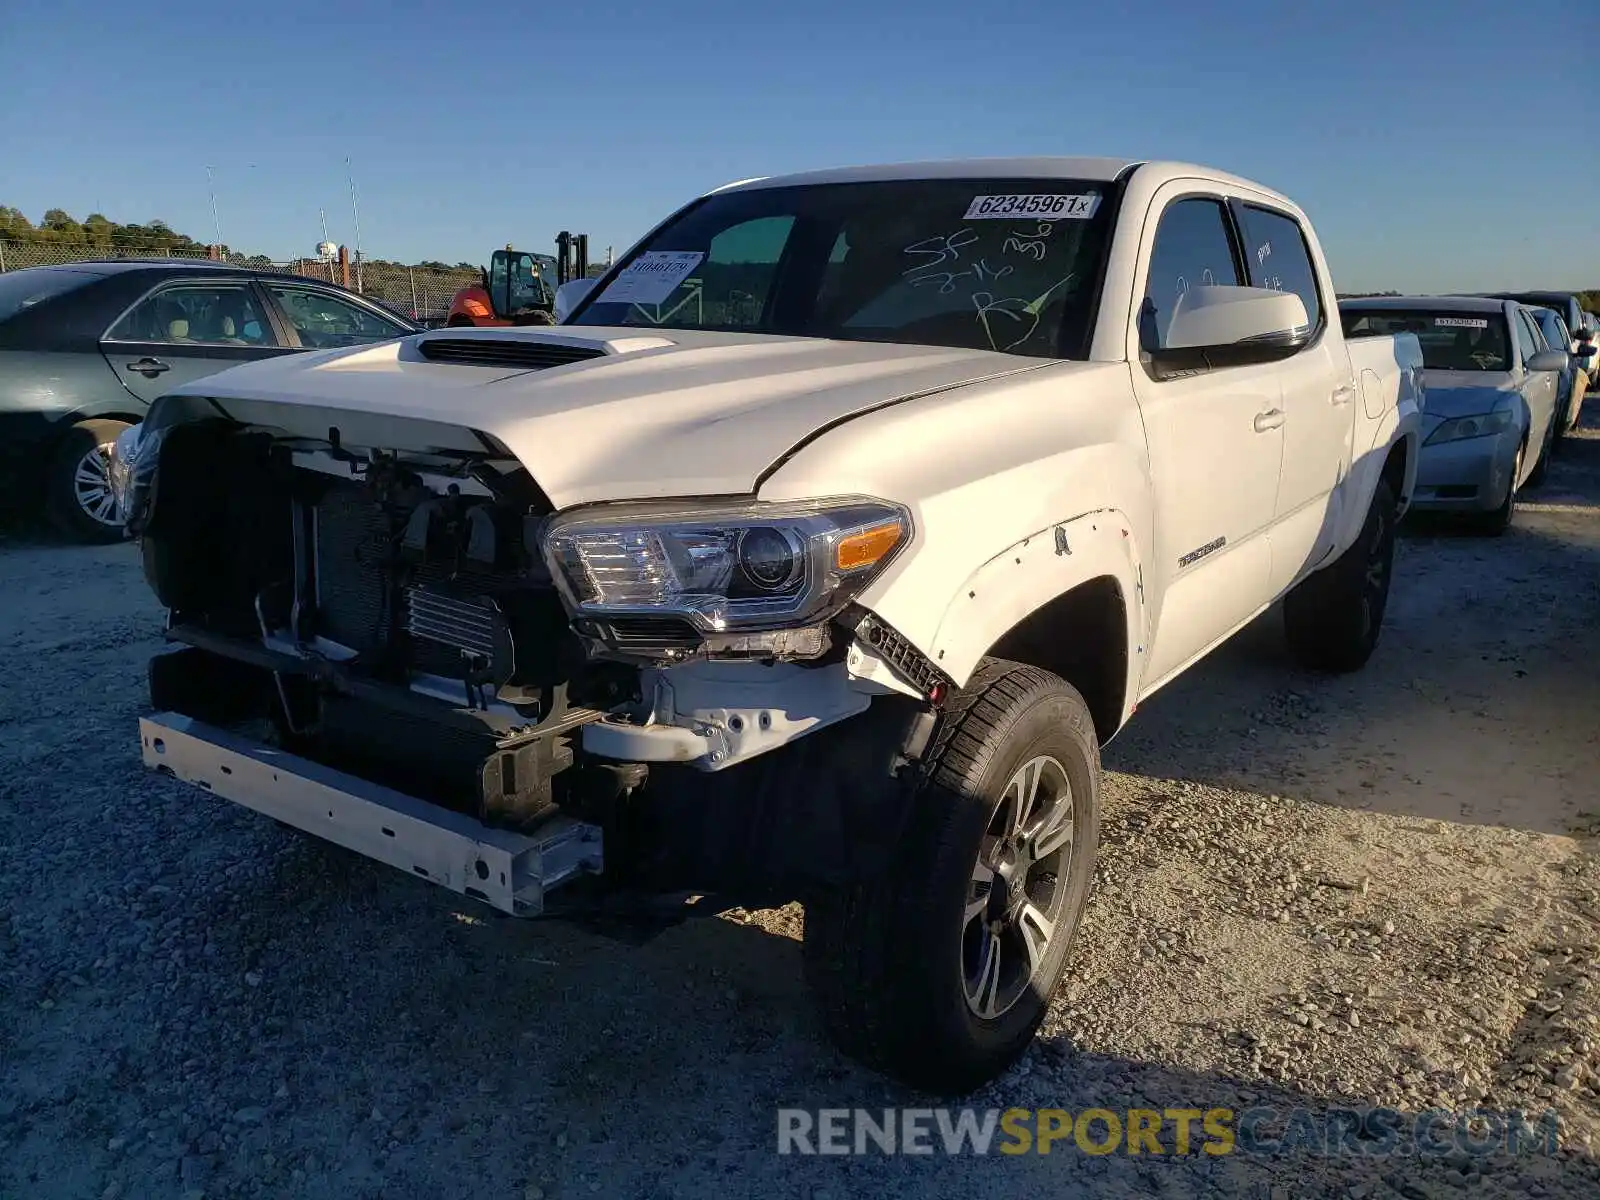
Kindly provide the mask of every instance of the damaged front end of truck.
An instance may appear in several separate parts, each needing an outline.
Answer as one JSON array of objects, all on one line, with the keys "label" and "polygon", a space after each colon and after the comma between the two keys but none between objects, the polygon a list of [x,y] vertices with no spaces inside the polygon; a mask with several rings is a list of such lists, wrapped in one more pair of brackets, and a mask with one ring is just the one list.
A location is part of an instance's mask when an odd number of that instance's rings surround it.
[{"label": "damaged front end of truck", "polygon": [[494,436],[442,421],[234,397],[169,395],[118,449],[113,476],[150,585],[168,612],[167,649],[150,661],[151,714],[141,722],[145,764],[314,834],[520,916],[634,907],[676,913],[691,895],[726,904],[780,903],[871,871],[897,833],[906,786],[896,786],[949,681],[854,599],[913,537],[908,511],[861,496],[776,506],[741,497],[650,503],[589,504],[557,511],[527,468]]}]

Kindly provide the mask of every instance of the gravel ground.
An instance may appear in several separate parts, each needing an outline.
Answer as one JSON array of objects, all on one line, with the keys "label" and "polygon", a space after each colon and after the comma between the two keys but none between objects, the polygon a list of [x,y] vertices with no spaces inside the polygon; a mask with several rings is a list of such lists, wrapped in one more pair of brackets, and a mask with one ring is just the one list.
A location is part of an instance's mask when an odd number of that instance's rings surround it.
[{"label": "gravel ground", "polygon": [[264,819],[141,771],[133,727],[160,621],[128,547],[79,550],[12,533],[0,547],[0,1196],[17,1199],[254,1196],[695,1197],[710,1194],[792,1197],[1081,1195],[1423,1197],[1600,1195],[1600,854],[1600,707],[1591,654],[1600,620],[1600,429],[1587,429],[1499,542],[1422,526],[1405,540],[1380,655],[1360,676],[1330,681],[1292,671],[1270,617],[1151,701],[1109,751],[1102,871],[1066,982],[1035,1051],[973,1104],[988,1107],[1360,1107],[1557,1110],[1564,1123],[1562,1154],[1516,1158],[1092,1157],[1059,1145],[1050,1157],[779,1158],[774,1109],[926,1104],[841,1061],[823,1040],[799,981],[800,910],[729,914],[630,948],[563,925],[507,921],[424,883],[288,833]]}]

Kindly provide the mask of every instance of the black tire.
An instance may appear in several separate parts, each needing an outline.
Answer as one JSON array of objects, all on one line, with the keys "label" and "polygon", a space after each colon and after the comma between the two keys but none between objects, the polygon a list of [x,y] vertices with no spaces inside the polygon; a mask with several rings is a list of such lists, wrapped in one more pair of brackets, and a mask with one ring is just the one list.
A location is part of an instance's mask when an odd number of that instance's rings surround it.
[{"label": "black tire", "polygon": [[1362,668],[1376,649],[1389,594],[1395,549],[1397,503],[1388,482],[1380,479],[1359,536],[1339,558],[1302,581],[1284,599],[1284,625],[1290,652],[1303,666],[1318,671],[1345,673]]},{"label": "black tire", "polygon": [[90,484],[85,473],[104,471],[105,451],[130,424],[117,420],[103,419],[82,421],[71,427],[53,448],[47,467],[46,490],[47,512],[53,524],[66,536],[83,543],[109,543],[123,540],[126,535],[111,503],[109,478],[103,476],[98,486]]},{"label": "black tire", "polygon": [[1554,450],[1556,428],[1564,418],[1563,414],[1553,413],[1536,463],[1527,480],[1526,486],[1534,488],[1542,487],[1547,479],[1549,462]]},{"label": "black tire", "polygon": [[[1550,440],[1550,454],[1558,458],[1564,450],[1566,435],[1576,422],[1572,420],[1572,392],[1569,393],[1565,406],[1554,414],[1552,420],[1554,431]],[[1573,391],[1577,388],[1574,382]]]},{"label": "black tire", "polygon": [[[1038,1029],[1061,974],[1088,895],[1096,855],[1099,818],[1099,752],[1090,714],[1078,692],[1043,669],[988,659],[941,715],[924,759],[925,771],[893,860],[874,878],[807,901],[804,938],[804,968],[827,1031],[846,1055],[914,1087],[945,1096],[965,1094],[997,1077],[1022,1054]],[[1016,834],[1007,828],[1018,808],[1009,786],[1031,770],[1042,820]],[[1048,920],[1051,930],[1039,943],[1040,923],[1028,924],[1025,910]],[[1033,850],[1047,841],[1057,846],[1034,861]],[[1000,930],[1015,905],[1014,928]],[[997,862],[986,885],[978,876]],[[1059,806],[1064,785],[1068,810]]]},{"label": "black tire", "polygon": [[471,328],[477,325],[471,318],[461,314],[450,315],[446,322],[446,328]]},{"label": "black tire", "polygon": [[1501,505],[1492,511],[1467,518],[1466,526],[1470,531],[1483,536],[1495,537],[1503,535],[1511,525],[1516,509],[1518,487],[1525,447],[1520,447],[1514,461],[1506,495]]}]

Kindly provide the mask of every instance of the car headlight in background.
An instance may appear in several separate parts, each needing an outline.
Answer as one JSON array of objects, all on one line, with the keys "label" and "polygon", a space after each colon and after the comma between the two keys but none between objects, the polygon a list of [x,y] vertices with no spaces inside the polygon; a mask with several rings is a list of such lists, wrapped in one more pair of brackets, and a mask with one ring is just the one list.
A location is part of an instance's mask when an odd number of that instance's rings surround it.
[{"label": "car headlight in background", "polygon": [[772,629],[818,623],[832,617],[886,567],[912,534],[909,512],[900,506],[864,497],[789,504],[756,502],[684,507],[628,505],[593,509],[554,519],[545,532],[543,554],[573,615],[676,615],[709,632]]},{"label": "car headlight in background", "polygon": [[1447,419],[1428,437],[1425,444],[1433,444],[1468,439],[1501,433],[1511,427],[1513,416],[1511,409],[1501,409],[1482,414]]}]

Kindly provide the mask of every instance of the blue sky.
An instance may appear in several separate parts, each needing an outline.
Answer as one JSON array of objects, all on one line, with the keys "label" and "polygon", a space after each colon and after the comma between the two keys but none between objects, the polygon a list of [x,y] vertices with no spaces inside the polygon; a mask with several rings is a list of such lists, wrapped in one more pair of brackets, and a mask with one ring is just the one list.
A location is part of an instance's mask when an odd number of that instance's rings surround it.
[{"label": "blue sky", "polygon": [[499,243],[544,251],[559,228],[590,232],[595,249],[625,246],[675,205],[728,179],[839,164],[930,157],[1046,153],[1188,158],[1244,174],[1290,193],[1316,221],[1341,290],[1600,286],[1600,0],[1552,0],[1526,7],[1480,0],[1319,3],[1060,3],[960,0],[741,2],[706,0],[451,5],[357,0],[226,5],[172,0],[154,6],[7,0],[0,93],[0,198],[37,220],[50,205],[125,221],[159,218],[199,238],[212,230],[205,167],[214,166],[222,236],[235,247],[280,258],[312,251],[323,206],[334,241],[355,240],[343,161],[350,156],[361,200],[361,243],[369,256],[481,261]]}]

